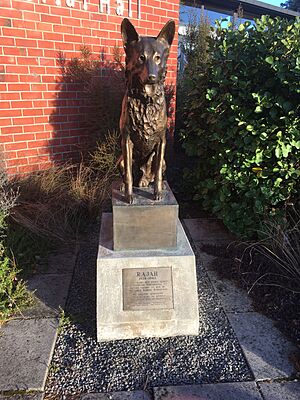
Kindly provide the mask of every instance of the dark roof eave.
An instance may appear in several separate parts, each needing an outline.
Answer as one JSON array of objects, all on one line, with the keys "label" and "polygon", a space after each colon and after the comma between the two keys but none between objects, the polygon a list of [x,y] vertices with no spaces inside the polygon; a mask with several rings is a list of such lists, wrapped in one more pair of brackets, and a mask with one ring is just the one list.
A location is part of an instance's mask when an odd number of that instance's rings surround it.
[{"label": "dark roof eave", "polygon": [[210,10],[228,14],[228,12],[231,14],[237,10],[240,4],[242,5],[245,18],[255,18],[260,16],[264,14],[274,17],[278,16],[290,19],[299,16],[300,18],[300,13],[290,10],[275,6],[256,0],[190,0],[181,0],[182,3],[187,5],[194,6],[199,6],[204,5],[204,7]]}]

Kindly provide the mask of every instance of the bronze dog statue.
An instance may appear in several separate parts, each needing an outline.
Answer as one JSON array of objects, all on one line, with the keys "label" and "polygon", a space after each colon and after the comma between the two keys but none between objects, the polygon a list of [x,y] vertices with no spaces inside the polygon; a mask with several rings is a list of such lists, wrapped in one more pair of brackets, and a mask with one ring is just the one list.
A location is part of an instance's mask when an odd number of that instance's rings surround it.
[{"label": "bronze dog statue", "polygon": [[122,155],[119,165],[123,178],[123,184],[127,201],[130,205],[133,201],[133,186],[148,187],[150,183],[154,182],[154,200],[162,200],[162,181],[165,168],[164,153],[165,153],[167,120],[166,103],[164,91],[164,81],[166,74],[166,65],[169,54],[169,50],[175,34],[175,22],[171,20],[164,26],[157,37],[140,37],[129,20],[125,18],[122,23],[121,30],[126,57],[126,91],[123,101],[120,122],[120,128],[122,140]]}]

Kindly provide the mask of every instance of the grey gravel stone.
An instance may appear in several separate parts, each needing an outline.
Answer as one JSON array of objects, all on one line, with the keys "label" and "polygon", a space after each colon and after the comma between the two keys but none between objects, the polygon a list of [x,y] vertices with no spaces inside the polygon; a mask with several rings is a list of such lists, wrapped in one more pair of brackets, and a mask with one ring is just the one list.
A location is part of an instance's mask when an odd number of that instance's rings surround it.
[{"label": "grey gravel stone", "polygon": [[184,219],[184,223],[188,230],[192,238],[196,242],[201,241],[202,243],[211,242],[218,242],[223,244],[232,242],[232,241],[236,240],[235,236],[226,229],[222,222],[216,219],[212,218],[196,218],[194,219]]},{"label": "grey gravel stone", "polygon": [[0,390],[4,391],[15,390],[43,390],[45,382],[47,370],[49,365],[56,337],[56,330],[59,322],[55,319],[31,319],[29,320],[13,320],[1,327],[0,344]]},{"label": "grey gravel stone", "polygon": [[294,368],[289,358],[296,349],[291,343],[287,341],[274,325],[271,320],[264,316],[257,313],[250,313],[230,314],[229,312],[228,317],[238,337],[247,359],[256,379],[260,380],[280,378],[290,377],[294,372]]},{"label": "grey gravel stone", "polygon": [[271,383],[259,383],[262,392],[265,400],[300,400],[300,382],[285,382],[279,383],[273,382]]},{"label": "grey gravel stone", "polygon": [[152,396],[151,395],[143,391],[124,392],[123,390],[123,392],[103,393],[94,393],[88,394],[81,396],[80,400],[151,400]]},{"label": "grey gravel stone", "polygon": [[251,380],[253,376],[245,360],[243,353],[227,318],[221,308],[212,288],[207,275],[198,262],[197,269],[200,310],[200,330],[198,336],[184,336],[164,339],[160,338],[142,339],[97,343],[95,331],[95,271],[98,242],[98,232],[92,232],[89,240],[82,247],[75,270],[66,309],[73,319],[73,323],[58,337],[52,363],[53,367],[48,380],[46,390],[47,395],[65,396],[69,394],[97,392],[101,393],[118,391],[139,390],[154,386],[219,382],[244,381]]},{"label": "grey gravel stone", "polygon": [[154,388],[154,400],[263,400],[256,386],[255,382],[239,382],[237,383],[228,383],[210,384],[186,386]]}]

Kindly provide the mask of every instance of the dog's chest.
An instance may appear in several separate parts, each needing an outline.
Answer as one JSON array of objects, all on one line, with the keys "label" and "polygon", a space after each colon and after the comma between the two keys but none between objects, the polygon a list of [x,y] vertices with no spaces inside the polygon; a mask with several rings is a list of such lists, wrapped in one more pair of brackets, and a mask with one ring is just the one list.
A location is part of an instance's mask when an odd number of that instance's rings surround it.
[{"label": "dog's chest", "polygon": [[150,101],[146,101],[142,99],[131,97],[128,98],[128,122],[131,134],[133,134],[138,140],[145,141],[155,141],[157,137],[165,127],[166,123],[166,118],[165,101],[163,93],[162,95],[156,97]]}]

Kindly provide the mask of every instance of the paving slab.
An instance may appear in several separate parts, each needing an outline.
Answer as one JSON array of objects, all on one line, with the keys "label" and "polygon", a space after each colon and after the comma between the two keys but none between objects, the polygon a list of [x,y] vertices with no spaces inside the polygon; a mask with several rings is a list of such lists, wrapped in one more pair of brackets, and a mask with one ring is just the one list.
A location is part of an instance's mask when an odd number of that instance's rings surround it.
[{"label": "paving slab", "polygon": [[255,312],[248,312],[246,313],[227,313],[230,322],[237,336],[242,347],[247,360],[254,374],[256,380],[262,380],[280,378],[284,378],[292,376],[294,372],[294,368],[290,360],[290,356],[297,350],[295,346],[288,341],[274,325],[272,321],[266,317]]},{"label": "paving slab", "polygon": [[226,279],[220,279],[217,274],[217,273],[211,270],[207,270],[208,275],[224,309],[227,312],[252,312],[253,310],[250,299],[245,291],[239,288],[233,283]]},{"label": "paving slab", "polygon": [[27,286],[30,291],[34,292],[34,305],[22,312],[22,318],[29,318],[52,317],[58,316],[61,312],[61,308],[64,309],[72,276],[71,274],[39,274],[30,278],[27,283]]},{"label": "paving slab", "polygon": [[239,288],[231,281],[223,278],[219,278],[214,266],[214,263],[218,258],[201,251],[200,246],[196,246],[197,258],[201,264],[203,269],[208,276],[215,292],[220,301],[221,306],[223,307],[226,312],[249,312],[253,311],[252,303],[249,297],[245,291]]},{"label": "paving slab", "polygon": [[56,252],[51,253],[47,259],[47,264],[42,266],[42,268],[38,271],[46,274],[50,273],[51,274],[72,274],[77,254],[77,249],[74,245],[75,249],[70,249],[69,247],[65,247],[61,248]]},{"label": "paving slab", "polygon": [[0,400],[42,400],[43,398],[43,393],[31,393],[27,394],[27,393],[25,394],[20,394],[8,395],[6,396],[0,395]]},{"label": "paving slab", "polygon": [[192,238],[196,242],[200,241],[204,243],[210,242],[218,242],[224,244],[229,243],[236,240],[235,236],[226,229],[222,222],[216,219],[204,218],[196,218],[192,219],[184,219],[184,223],[188,230]]},{"label": "paving slab", "polygon": [[50,318],[52,319],[41,319],[13,320],[8,322],[1,328],[0,343],[0,391],[35,390],[42,391],[44,387],[48,368],[51,359],[56,337],[56,330],[58,326],[58,319]]},{"label": "paving slab", "polygon": [[154,388],[154,400],[262,400],[262,398],[255,383],[256,382],[240,382],[236,383],[225,383],[184,386],[178,386]]},{"label": "paving slab", "polygon": [[80,397],[81,400],[151,400],[152,398],[149,394],[143,391],[135,391],[129,392],[121,391],[123,392],[102,393],[96,393],[86,394]]},{"label": "paving slab", "polygon": [[284,382],[280,383],[274,382],[272,383],[259,383],[259,385],[264,397],[264,400],[300,400],[300,382]]}]

